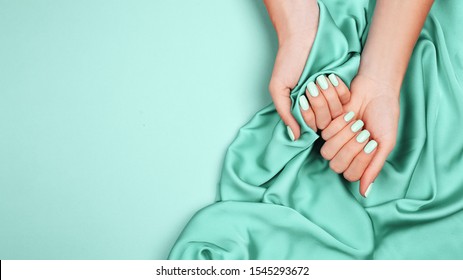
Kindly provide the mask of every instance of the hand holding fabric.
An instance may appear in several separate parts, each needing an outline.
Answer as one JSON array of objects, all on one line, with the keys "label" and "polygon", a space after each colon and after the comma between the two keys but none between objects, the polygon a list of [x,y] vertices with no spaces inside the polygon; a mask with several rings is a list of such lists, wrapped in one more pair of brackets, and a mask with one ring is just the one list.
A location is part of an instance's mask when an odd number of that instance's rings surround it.
[{"label": "hand holding fabric", "polygon": [[[346,114],[335,120],[322,132],[322,136],[326,141],[321,150],[322,156],[330,161],[330,166],[336,173],[342,173],[347,180],[352,181],[360,180],[360,192],[363,196],[367,196],[372,184],[384,165],[388,156],[394,147],[396,142],[399,114],[399,95],[393,88],[370,77],[363,75],[357,75],[351,83],[351,99],[344,107]],[[366,141],[371,138],[377,141]]]},{"label": "hand holding fabric", "polygon": [[[301,75],[313,44],[318,27],[319,9],[316,0],[297,0],[293,1],[271,0],[264,0],[265,4],[278,36],[279,47],[271,79],[269,85],[269,90],[277,111],[283,121],[287,125],[291,138],[295,140],[300,137],[300,128],[298,123],[291,113],[291,105],[290,92],[296,85]],[[314,123],[307,123],[315,130],[317,129]]]}]

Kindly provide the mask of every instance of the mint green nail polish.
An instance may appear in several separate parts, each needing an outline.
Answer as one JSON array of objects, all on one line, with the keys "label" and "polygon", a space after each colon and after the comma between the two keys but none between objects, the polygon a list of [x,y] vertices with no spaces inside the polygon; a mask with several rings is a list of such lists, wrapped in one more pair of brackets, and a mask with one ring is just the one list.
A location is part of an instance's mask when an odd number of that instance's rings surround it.
[{"label": "mint green nail polish", "polygon": [[367,198],[374,184],[375,183],[371,183],[367,189],[365,193],[365,198]]},{"label": "mint green nail polish", "polygon": [[358,132],[364,125],[363,121],[361,120],[357,120],[351,127],[351,131],[354,132]]},{"label": "mint green nail polish", "polygon": [[369,137],[370,136],[370,132],[368,130],[364,130],[358,134],[356,138],[356,140],[358,143],[362,143],[366,141]]},{"label": "mint green nail polish", "polygon": [[320,94],[319,93],[318,89],[314,82],[309,82],[307,86],[307,88],[309,92],[312,97],[316,97]]},{"label": "mint green nail polish", "polygon": [[323,75],[321,75],[317,77],[316,80],[319,86],[324,90],[328,89],[328,84],[325,76]]},{"label": "mint green nail polish", "polygon": [[347,122],[349,122],[354,118],[355,114],[353,111],[348,112],[346,115],[345,113],[344,120]]},{"label": "mint green nail polish", "polygon": [[301,95],[299,99],[299,103],[301,108],[303,109],[301,110],[307,111],[309,108],[309,104],[307,99],[305,95]]},{"label": "mint green nail polish", "polygon": [[294,133],[293,132],[289,126],[287,126],[287,131],[288,135],[292,142],[293,140],[294,142],[295,138]]},{"label": "mint green nail polish", "polygon": [[331,73],[328,77],[333,86],[337,87],[339,84],[338,80],[336,76],[337,75],[332,74]]},{"label": "mint green nail polish", "polygon": [[367,154],[369,154],[375,150],[378,144],[375,140],[370,140],[364,148],[364,152]]}]

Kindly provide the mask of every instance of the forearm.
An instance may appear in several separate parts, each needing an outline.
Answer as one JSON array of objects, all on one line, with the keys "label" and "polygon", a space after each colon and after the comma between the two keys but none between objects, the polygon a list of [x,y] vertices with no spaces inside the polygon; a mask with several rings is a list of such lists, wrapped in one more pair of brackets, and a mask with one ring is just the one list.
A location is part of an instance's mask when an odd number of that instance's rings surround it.
[{"label": "forearm", "polygon": [[289,41],[307,45],[312,43],[317,31],[318,26],[319,8],[316,0],[263,0],[266,6],[271,20],[276,30],[280,46]]},{"label": "forearm", "polygon": [[433,0],[378,0],[375,9],[372,22],[365,47],[362,53],[359,74],[367,76],[392,88],[398,93],[408,65],[409,60],[418,37],[420,33],[433,2]]}]

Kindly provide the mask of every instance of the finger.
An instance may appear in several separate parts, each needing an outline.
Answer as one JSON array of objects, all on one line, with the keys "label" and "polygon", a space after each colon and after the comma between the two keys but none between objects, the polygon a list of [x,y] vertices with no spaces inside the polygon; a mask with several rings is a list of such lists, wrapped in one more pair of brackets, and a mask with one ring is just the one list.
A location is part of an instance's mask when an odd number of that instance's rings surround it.
[{"label": "finger", "polygon": [[325,142],[321,149],[321,154],[325,159],[330,160],[338,153],[340,149],[358,133],[362,128],[364,124],[362,120],[356,120],[352,125],[348,125],[345,127],[338,133],[329,140]]},{"label": "finger", "polygon": [[370,132],[367,130],[362,130],[358,135],[347,142],[339,151],[330,162],[330,168],[334,171],[339,174],[344,172],[349,166],[353,160],[361,151],[365,146],[370,136]]},{"label": "finger", "polygon": [[294,141],[298,139],[300,135],[300,130],[299,125],[296,120],[291,113],[291,100],[289,96],[290,92],[290,89],[286,87],[280,87],[277,85],[270,83],[269,90],[271,95],[276,109],[281,118],[286,125],[287,129],[288,136],[290,140]]},{"label": "finger", "polygon": [[317,132],[317,128],[315,120],[315,116],[313,111],[310,107],[307,97],[305,95],[301,95],[299,98],[299,104],[301,112],[301,113],[306,124],[310,127],[316,132]]},{"label": "finger", "polygon": [[331,116],[328,105],[323,95],[321,95],[318,88],[314,82],[309,82],[307,86],[306,92],[306,96],[308,97],[310,105],[315,115],[316,124],[319,129],[323,129],[328,126],[332,119]]},{"label": "finger", "polygon": [[337,117],[343,113],[343,109],[337,92],[332,84],[327,79],[324,75],[319,75],[316,79],[317,84],[325,98],[327,102],[330,112],[332,119],[336,118]]},{"label": "finger", "polygon": [[361,152],[354,158],[348,168],[343,173],[345,179],[351,182],[354,182],[359,180],[368,166],[376,152],[377,142],[374,140],[370,140],[365,146]]},{"label": "finger", "polygon": [[326,141],[328,140],[335,135],[347,125],[351,123],[354,119],[355,115],[356,114],[352,111],[340,116],[333,120],[331,122],[322,132],[321,134],[323,139]]},{"label": "finger", "polygon": [[330,74],[328,77],[330,81],[337,93],[338,97],[340,101],[343,105],[347,104],[350,100],[351,95],[350,91],[343,81],[338,77],[334,74]]},{"label": "finger", "polygon": [[360,180],[360,187],[359,191],[362,196],[367,197],[373,187],[373,183],[376,178],[383,167],[389,154],[392,151],[393,145],[386,146],[381,143],[379,143],[376,153],[371,162],[366,169]]}]

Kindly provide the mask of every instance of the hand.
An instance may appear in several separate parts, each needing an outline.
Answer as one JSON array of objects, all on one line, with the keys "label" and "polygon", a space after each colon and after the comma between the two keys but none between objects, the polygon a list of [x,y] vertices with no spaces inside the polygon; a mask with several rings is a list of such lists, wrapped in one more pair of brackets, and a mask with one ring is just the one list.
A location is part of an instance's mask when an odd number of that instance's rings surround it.
[{"label": "hand", "polygon": [[355,117],[349,122],[343,121],[344,115],[337,118],[322,132],[322,137],[327,140],[321,150],[322,156],[329,160],[331,168],[338,173],[342,173],[347,180],[352,181],[356,181],[360,179],[360,193],[364,196],[368,195],[367,191],[381,170],[389,154],[394,147],[396,142],[399,113],[399,89],[395,89],[387,84],[365,75],[359,74],[353,80],[351,86],[351,99],[344,107],[345,112],[353,111],[357,119],[363,120],[364,125],[368,132],[362,132],[365,137],[369,132],[371,137],[377,141],[378,145],[377,150],[370,151],[370,153],[365,153],[366,145],[370,148],[374,147],[375,142],[371,141],[367,144],[368,137],[364,142],[358,144],[357,137],[362,131],[351,132]]},{"label": "hand", "polygon": [[[285,124],[289,127],[290,135],[295,140],[300,137],[300,127],[296,120],[291,113],[291,105],[290,92],[296,85],[301,75],[314,41],[318,27],[319,8],[316,0],[296,0],[292,1],[278,0],[264,0],[268,10],[270,17],[278,35],[279,47],[271,79],[269,85],[269,90],[277,111]],[[316,130],[316,126],[311,128]]]}]

